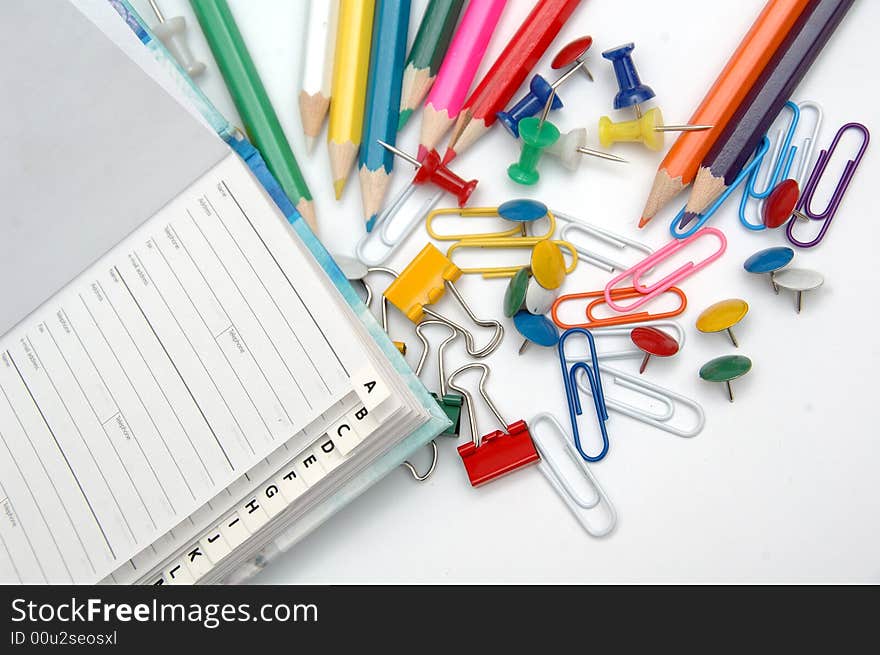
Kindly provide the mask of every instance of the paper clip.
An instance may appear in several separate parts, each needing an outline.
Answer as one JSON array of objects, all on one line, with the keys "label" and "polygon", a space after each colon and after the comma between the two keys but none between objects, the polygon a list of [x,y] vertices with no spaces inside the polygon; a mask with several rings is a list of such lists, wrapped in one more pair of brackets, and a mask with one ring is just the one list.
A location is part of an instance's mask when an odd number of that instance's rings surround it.
[{"label": "paper clip", "polygon": [[[590,330],[597,345],[597,354],[600,361],[605,361],[640,358],[644,356],[644,352],[634,345],[630,337],[634,325],[628,325],[626,326],[618,326],[598,328]],[[674,333],[680,349],[684,347],[686,336],[686,332],[679,322],[670,320],[657,320],[639,323],[638,326],[651,327]],[[602,339],[609,339],[625,337],[628,347],[623,349],[601,352],[599,346]]]},{"label": "paper clip", "polygon": [[[543,203],[527,199],[515,199],[495,207],[455,208],[446,208],[436,209],[428,213],[425,226],[430,237],[439,241],[459,241],[473,239],[485,239],[515,237],[518,233],[527,238],[526,229],[526,224],[548,217],[549,224],[547,232],[540,236],[534,235],[530,238],[546,239],[552,236],[556,227],[555,218]],[[509,222],[515,222],[516,226],[510,229],[496,232],[480,233],[445,234],[437,232],[432,225],[438,217],[451,215],[463,218],[486,217],[499,217]]]},{"label": "paper clip", "polygon": [[404,214],[400,212],[419,187],[412,185],[407,185],[395,196],[377,218],[372,230],[364,234],[356,245],[356,254],[359,260],[368,266],[376,266],[384,263],[412,232],[423,218],[440,202],[444,195],[443,191],[439,190],[424,199],[412,214]]},{"label": "paper clip", "polygon": [[[636,309],[668,289],[707,266],[722,256],[727,246],[727,240],[723,233],[715,228],[708,227],[700,230],[687,239],[671,241],[666,245],[634,266],[615,277],[605,287],[604,294],[607,305],[616,311],[623,313]],[[640,278],[665,259],[690,245],[700,238],[709,235],[716,237],[720,244],[718,249],[699,263],[689,262],[681,266],[660,280],[647,286],[641,284]],[[632,279],[632,286],[643,296],[625,307],[614,300],[612,290],[616,284],[628,277]]]},{"label": "paper clip", "polygon": [[[814,168],[804,187],[796,208],[805,214],[811,219],[824,221],[817,236],[810,241],[801,241],[794,236],[793,231],[797,221],[793,219],[789,221],[786,231],[788,239],[793,245],[803,248],[811,248],[819,244],[823,239],[840,205],[855,172],[869,144],[870,138],[870,132],[865,125],[855,122],[851,122],[842,126],[837,132],[829,147],[821,151]],[[848,160],[840,179],[825,209],[818,213],[811,208],[813,197],[830,159],[843,135],[850,129],[860,132],[863,138],[862,142],[854,158]]]},{"label": "paper clip", "polygon": [[[575,449],[568,434],[560,422],[553,414],[542,412],[533,417],[530,422],[532,438],[541,458],[537,467],[570,510],[583,529],[591,536],[599,538],[609,535],[615,528],[617,521],[616,511],[609,498],[589,468]],[[552,438],[549,434],[542,436],[537,428],[543,422],[552,427],[557,439],[563,442],[565,452],[586,478],[592,488],[593,493],[591,497],[585,498],[575,490],[553,457],[550,442]],[[603,507],[608,520],[603,527],[595,528],[587,518]]]},{"label": "paper clip", "polygon": [[[648,312],[638,312],[616,316],[604,317],[596,317],[593,312],[598,307],[606,303],[605,290],[562,295],[554,303],[551,309],[551,315],[554,322],[561,329],[583,328],[590,329],[605,328],[614,326],[635,324],[675,317],[684,312],[687,306],[687,297],[680,288],[672,286],[664,292],[676,295],[680,301],[678,307],[672,310],[652,314]],[[580,299],[588,299],[594,298],[586,307],[585,315],[588,320],[584,323],[568,324],[563,322],[559,315],[559,310],[562,304]],[[641,293],[632,287],[612,289],[612,297],[617,300],[642,297]],[[655,298],[663,295],[658,293]]]},{"label": "paper clip", "polygon": [[[813,149],[821,127],[823,115],[821,107],[816,102],[808,101],[796,104],[790,101],[785,105],[792,113],[788,130],[780,129],[774,148],[772,157],[765,156],[761,159],[768,159],[772,162],[764,178],[764,189],[756,192],[755,185],[763,167],[761,163],[754,169],[745,183],[739,207],[739,218],[742,225],[748,229],[758,232],[767,228],[761,220],[754,223],[750,222],[747,217],[748,203],[751,198],[758,200],[759,211],[768,197],[783,180],[793,179],[800,185],[803,181],[811,158]],[[801,112],[806,109],[812,109],[816,117],[810,134],[804,138],[800,146],[791,146],[800,124]],[[789,175],[796,159],[800,159],[797,174]]]},{"label": "paper clip", "polygon": [[564,221],[565,225],[560,229],[559,238],[564,241],[571,243],[579,255],[580,259],[609,273],[628,268],[628,265],[622,264],[608,257],[587,250],[585,246],[580,246],[572,237],[572,233],[579,233],[587,235],[623,251],[627,247],[638,250],[648,255],[654,252],[651,248],[642,243],[578,219],[566,213],[554,211],[556,218]]},{"label": "paper clip", "polygon": [[[595,462],[604,458],[609,448],[609,441],[605,424],[608,418],[597,354],[593,337],[588,330],[581,328],[574,328],[566,331],[561,335],[557,346],[564,384],[575,447],[584,461]],[[581,442],[577,419],[583,412],[581,405],[576,378],[579,371],[583,371],[587,378],[591,389],[603,446],[597,455],[588,455],[584,450]],[[591,360],[590,364],[582,358],[569,359],[565,352],[565,343],[572,334],[581,334],[586,337],[589,345]],[[571,361],[575,362],[569,367]]]},{"label": "paper clip", "polygon": [[[606,378],[610,376],[613,383],[622,388],[637,392],[662,404],[663,410],[659,412],[653,412],[619,400],[603,396],[603,402],[608,409],[630,417],[651,426],[683,438],[692,438],[701,432],[705,424],[705,415],[703,409],[696,401],[648,381],[641,377],[629,374],[610,367],[600,361],[599,369]],[[685,429],[672,425],[671,421],[676,415],[675,402],[687,407],[696,414],[697,420],[693,427]],[[578,385],[583,392],[592,395],[592,387],[579,380]]]},{"label": "paper clip", "polygon": [[759,166],[770,145],[769,139],[765,136],[761,141],[752,159],[740,172],[729,187],[710,206],[688,229],[682,232],[679,231],[679,224],[685,213],[684,207],[676,215],[670,224],[669,230],[671,235],[676,239],[683,240],[692,236],[706,224],[724,202],[749,176],[755,167]]},{"label": "paper clip", "polygon": [[[357,280],[365,290],[364,305],[369,309],[371,306],[374,294],[371,285],[370,286],[364,277]],[[381,323],[383,331],[390,336],[388,325],[388,300],[383,296],[381,307]],[[366,274],[377,273],[384,273],[395,279],[400,275],[394,270],[386,267],[371,267],[366,269]],[[405,342],[392,340],[392,342],[402,355],[406,355],[406,346]]]},{"label": "paper clip", "polygon": [[[385,291],[384,296],[416,325],[422,321],[426,315],[442,322],[457,330],[464,336],[468,354],[476,358],[481,358],[490,354],[500,345],[504,332],[503,327],[499,321],[479,319],[464,300],[454,283],[463,272],[429,242],[422,250],[407,266]],[[434,303],[442,298],[447,286],[458,303],[474,323],[479,326],[494,329],[494,335],[487,345],[481,349],[476,350],[472,333],[456,323],[426,306]]]},{"label": "paper clip", "polygon": [[[503,237],[499,238],[477,239],[474,238],[459,241],[451,245],[447,250],[447,256],[451,260],[454,252],[463,249],[478,248],[511,249],[532,248],[540,242],[549,240],[542,237]],[[480,274],[485,279],[505,278],[514,276],[525,265],[490,267],[473,267],[460,269],[463,274]],[[576,268],[578,260],[578,253],[571,243],[559,240],[554,240],[550,242],[567,251],[571,254],[571,261],[565,269],[565,273],[570,274]]]},{"label": "paper clip", "polygon": [[[483,363],[470,363],[459,368],[450,375],[448,382],[449,387],[461,393],[467,402],[468,418],[472,435],[472,440],[458,447],[458,452],[461,457],[472,486],[477,487],[540,460],[538,453],[525,422],[520,420],[508,425],[486,392],[485,385],[489,372],[488,366]],[[465,389],[455,385],[454,380],[459,374],[472,369],[479,369],[481,373],[479,388],[479,392],[503,429],[483,435],[479,429],[475,414],[473,396]]]}]

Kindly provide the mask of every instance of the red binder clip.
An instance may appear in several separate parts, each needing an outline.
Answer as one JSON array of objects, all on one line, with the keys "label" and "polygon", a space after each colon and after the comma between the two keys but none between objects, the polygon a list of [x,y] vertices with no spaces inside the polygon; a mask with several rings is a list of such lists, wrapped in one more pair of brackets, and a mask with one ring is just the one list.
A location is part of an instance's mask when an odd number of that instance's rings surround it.
[{"label": "red binder clip", "polygon": [[[488,366],[482,363],[472,363],[461,367],[451,374],[448,380],[448,386],[462,394],[467,400],[468,415],[473,441],[459,446],[458,450],[472,486],[477,487],[531,464],[539,462],[540,458],[525,422],[520,420],[510,424],[503,418],[485,390],[485,384],[489,371]],[[454,378],[469,369],[478,369],[482,371],[479,386],[480,394],[504,429],[495,431],[482,436],[477,426],[472,395],[465,389],[455,385]]]}]

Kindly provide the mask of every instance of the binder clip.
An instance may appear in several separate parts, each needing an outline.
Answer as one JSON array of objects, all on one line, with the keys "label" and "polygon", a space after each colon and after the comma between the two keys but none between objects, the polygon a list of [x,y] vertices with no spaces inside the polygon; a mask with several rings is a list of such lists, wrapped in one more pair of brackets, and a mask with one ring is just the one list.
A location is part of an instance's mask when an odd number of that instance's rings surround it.
[{"label": "binder clip", "polygon": [[[449,208],[436,209],[429,212],[426,219],[425,226],[430,237],[439,241],[460,241],[476,239],[514,238],[516,235],[537,240],[550,238],[556,230],[556,219],[543,203],[528,199],[514,199],[495,207]],[[438,232],[434,227],[435,220],[444,216],[454,216],[465,218],[498,217],[517,225],[509,229],[493,232],[451,234]],[[528,236],[527,226],[546,217],[548,221],[548,230],[542,235]]]},{"label": "binder clip", "polygon": [[[458,451],[466,470],[471,485],[477,487],[531,464],[538,462],[540,458],[533,442],[527,425],[522,419],[510,424],[504,419],[486,392],[485,385],[489,372],[488,366],[482,363],[470,363],[459,368],[451,374],[448,381],[449,387],[461,393],[467,402],[468,418],[473,440],[458,447]],[[463,372],[478,368],[481,372],[479,387],[480,394],[502,427],[482,436],[476,420],[473,396],[465,389],[456,385],[453,380]]]},{"label": "binder clip", "polygon": [[[554,322],[560,329],[584,328],[589,329],[604,328],[665,319],[674,317],[684,312],[687,306],[687,297],[681,289],[673,286],[667,289],[662,293],[655,295],[654,300],[666,293],[678,296],[679,304],[674,309],[659,313],[637,312],[615,316],[603,317],[597,317],[594,313],[597,308],[606,304],[605,290],[562,295],[554,303],[551,309],[551,315]],[[568,323],[560,318],[561,307],[565,304],[579,299],[593,299],[587,305],[585,311],[586,322]],[[613,289],[611,294],[613,299],[620,300],[643,297],[641,293],[633,287]]]},{"label": "binder clip", "polygon": [[[383,331],[390,336],[388,326],[388,300],[383,295],[381,306],[381,323]],[[362,285],[366,293],[364,304],[367,308],[371,307],[373,296],[374,295],[371,287],[366,280],[366,276],[356,280]],[[366,269],[366,275],[376,273],[383,273],[389,275],[395,280],[399,275],[395,270],[385,267],[370,267]],[[392,342],[401,355],[406,355],[406,346],[405,342],[392,340]]]},{"label": "binder clip", "polygon": [[[672,241],[634,266],[621,273],[608,282],[604,291],[606,302],[613,310],[623,313],[636,309],[683,280],[704,268],[722,256],[727,246],[727,240],[722,232],[714,228],[703,228],[687,239]],[[710,255],[698,263],[688,262],[658,281],[646,286],[641,283],[641,276],[649,272],[660,263],[704,236],[714,236],[719,242],[719,247]],[[612,294],[615,285],[627,278],[632,278],[632,285],[643,297],[625,306],[617,303]]]},{"label": "binder clip", "polygon": [[461,410],[463,399],[461,395],[448,393],[448,387],[445,373],[444,358],[444,351],[448,344],[455,340],[458,335],[458,331],[447,324],[437,320],[427,320],[416,326],[415,331],[423,347],[415,372],[416,376],[420,376],[429,353],[430,348],[429,341],[423,332],[426,327],[437,325],[445,327],[452,332],[439,346],[437,355],[440,390],[439,394],[431,393],[453,424],[442,433],[444,436],[459,437]]},{"label": "binder clip", "polygon": [[[795,203],[799,192],[799,186],[805,178],[817,137],[821,128],[823,113],[821,107],[816,103],[807,101],[797,104],[790,101],[784,104],[790,115],[787,129],[781,128],[778,132],[772,154],[765,153],[745,181],[738,211],[741,224],[749,230],[760,231],[769,227],[777,227],[789,217],[784,215],[781,222],[767,219],[771,196],[779,193],[779,186],[784,183],[789,189],[793,188]],[[799,127],[803,109],[812,109],[815,115],[815,120],[810,134],[805,137],[799,146],[792,145]],[[758,201],[759,209],[762,218],[761,222],[752,222],[747,217],[749,201],[754,199]],[[763,189],[759,191],[755,188],[759,178],[765,169],[763,176]],[[796,159],[799,159],[798,171],[791,177],[790,174]],[[765,158],[768,163],[764,166]]]},{"label": "binder clip", "polygon": [[[551,288],[550,280],[559,279],[559,285],[564,277],[576,268],[578,260],[578,254],[573,245],[564,241],[547,239],[543,237],[501,237],[497,238],[470,238],[453,243],[447,250],[447,257],[451,259],[456,251],[474,249],[518,249],[531,248],[530,265],[532,274],[548,282],[545,288]],[[491,279],[512,277],[524,267],[520,265],[488,267],[463,267],[459,270],[464,274],[479,274],[485,279]],[[567,266],[561,249],[568,251],[570,258],[570,262]]]},{"label": "binder clip", "polygon": [[[472,311],[453,283],[461,277],[462,271],[429,242],[422,250],[407,266],[385,291],[384,296],[414,324],[419,324],[427,315],[459,331],[465,338],[467,353],[473,357],[482,358],[492,353],[502,341],[504,330],[499,321],[479,319]],[[426,306],[436,302],[442,298],[447,286],[458,303],[474,323],[479,326],[494,329],[494,335],[487,345],[480,349],[476,349],[472,333]]]},{"label": "binder clip", "polygon": [[[612,534],[617,522],[617,513],[609,498],[588,466],[575,449],[570,438],[565,429],[556,417],[550,413],[542,412],[533,417],[530,422],[532,439],[541,458],[537,467],[570,510],[580,525],[591,536],[599,538]],[[585,477],[593,494],[586,496],[577,492],[569,476],[563,473],[562,469],[553,454],[552,441],[561,442],[566,455]],[[606,517],[603,525],[597,527],[593,521],[597,513],[604,513]],[[548,424],[548,434],[537,428],[544,423]],[[555,434],[555,439],[549,435],[549,429]]]},{"label": "binder clip", "polygon": [[[870,141],[870,133],[867,127],[860,123],[852,122],[844,125],[838,130],[829,147],[821,151],[814,168],[805,185],[796,209],[801,211],[812,220],[823,221],[816,237],[809,241],[802,241],[794,236],[794,228],[797,223],[794,219],[790,220],[786,229],[787,238],[793,245],[803,248],[812,248],[822,241],[842,201],[846,191],[862,159]],[[853,158],[849,159],[825,209],[818,213],[812,209],[813,197],[830,160],[840,140],[848,130],[855,130],[861,134],[862,142]]]},{"label": "binder clip", "polygon": [[590,236],[597,240],[621,250],[628,247],[640,251],[646,255],[652,254],[653,250],[643,243],[620,235],[603,228],[591,224],[559,211],[553,211],[555,217],[565,223],[560,229],[559,238],[564,241],[571,243],[577,252],[581,260],[610,273],[616,270],[626,270],[630,265],[620,263],[613,259],[599,254],[593,249],[588,250],[586,246],[579,245],[572,236],[579,233]]},{"label": "binder clip", "polygon": [[[567,401],[574,443],[581,457],[588,462],[597,462],[605,457],[610,447],[605,423],[608,419],[608,413],[606,408],[598,359],[593,337],[588,330],[581,328],[574,328],[565,331],[560,337],[557,346]],[[582,446],[577,417],[583,414],[577,378],[579,372],[583,372],[587,379],[591,390],[600,431],[602,447],[596,455],[587,454]],[[586,337],[590,352],[590,362],[583,358],[569,359],[565,351],[565,343],[573,334],[580,334]]]}]

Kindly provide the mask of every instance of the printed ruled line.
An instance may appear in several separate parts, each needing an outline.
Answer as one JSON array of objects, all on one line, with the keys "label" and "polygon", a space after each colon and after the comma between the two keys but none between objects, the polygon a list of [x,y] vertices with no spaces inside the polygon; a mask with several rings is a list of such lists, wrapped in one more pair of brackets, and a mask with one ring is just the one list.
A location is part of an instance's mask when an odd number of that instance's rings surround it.
[{"label": "printed ruled line", "polygon": [[93,507],[71,465],[66,453],[61,446],[54,432],[21,372],[10,351],[7,350],[7,355],[37,411],[41,417],[65,463],[79,490],[98,528],[113,559],[116,558],[115,552],[100,521],[97,516]]},{"label": "printed ruled line", "polygon": [[[8,453],[28,491],[49,533],[70,580],[73,584],[73,578],[71,572],[54,536],[47,522],[40,506],[37,502],[32,490],[19,465],[8,445],[2,431],[0,431],[0,437]],[[48,580],[41,561],[34,547],[21,512],[15,510],[15,505],[2,485],[0,485],[0,491],[4,496],[0,504],[7,501],[12,505],[15,516],[18,520],[19,525],[43,577],[44,581],[48,584]],[[0,530],[0,538],[2,538],[2,530]],[[12,561],[11,554],[9,559]]]},{"label": "printed ruled line", "polygon": [[[106,429],[106,425],[118,417],[122,417],[127,426],[128,422],[117,407],[117,412],[106,421],[101,421],[79,378],[71,366],[66,356],[60,347],[48,324],[44,322],[45,328],[81,393],[92,412],[96,420],[100,423],[108,443],[116,456],[146,514],[150,520],[154,528],[158,528],[154,518],[141,494],[140,490],[136,484],[125,461],[120,454],[114,441]],[[76,332],[68,319],[67,323],[71,330]]]},{"label": "printed ruled line", "polygon": [[0,543],[3,547],[5,551],[15,573],[18,579],[19,584],[23,584],[23,580],[9,549],[4,539],[3,538],[2,531],[0,531]]}]

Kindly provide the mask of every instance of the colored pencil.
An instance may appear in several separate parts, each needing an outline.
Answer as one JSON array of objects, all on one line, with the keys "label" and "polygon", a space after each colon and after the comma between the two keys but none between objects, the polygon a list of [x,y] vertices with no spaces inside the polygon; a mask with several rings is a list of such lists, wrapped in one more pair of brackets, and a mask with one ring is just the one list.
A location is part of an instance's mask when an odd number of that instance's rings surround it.
[{"label": "colored pencil", "polygon": [[311,195],[272,105],[228,6],[226,0],[189,0],[240,116],[246,133],[265,161],[267,166],[297,209],[312,229],[316,230],[316,219]]},{"label": "colored pencil", "polygon": [[333,75],[332,93],[328,133],[328,148],[335,195],[337,200],[341,198],[349,173],[356,160],[361,140],[362,132],[366,89],[368,78],[372,29],[375,0],[340,0],[340,4]]},{"label": "colored pencil", "polygon": [[767,66],[754,86],[755,91],[739,109],[722,134],[716,141],[697,173],[682,222],[682,227],[706,210],[732,183],[749,159],[793,92],[853,3],[853,0],[819,0],[816,4],[808,8],[802,13],[785,44]]},{"label": "colored pencil", "polygon": [[376,0],[366,104],[363,127],[363,144],[360,150],[359,162],[360,166],[359,174],[364,214],[369,232],[380,209],[387,190],[394,161],[394,154],[379,144],[379,139],[395,146],[398,126],[403,70],[405,59],[411,0]]},{"label": "colored pencil", "polygon": [[580,2],[580,0],[539,0],[481,82],[468,98],[456,122],[444,159],[446,163],[472,145],[495,123],[496,113],[506,106]]},{"label": "colored pencil", "polygon": [[455,34],[448,53],[441,66],[436,81],[427,98],[422,120],[418,158],[423,159],[425,153],[435,148],[457,118],[483,57],[507,0],[485,0],[481,2],[471,2],[465,11],[458,29]]},{"label": "colored pencil", "polygon": [[770,0],[766,5],[690,119],[689,123],[714,125],[710,130],[681,133],[661,163],[640,220],[639,227],[644,227],[656,213],[683,189],[693,181],[702,160],[723,130],[801,14],[814,0]]},{"label": "colored pencil", "polygon": [[412,113],[422,102],[434,83],[440,67],[448,50],[464,0],[430,0],[421,21],[404,69],[398,130],[402,129]]},{"label": "colored pencil", "polygon": [[338,0],[311,0],[306,28],[302,67],[302,79],[299,97],[300,115],[308,151],[312,152],[330,105],[333,67],[339,4]]}]

